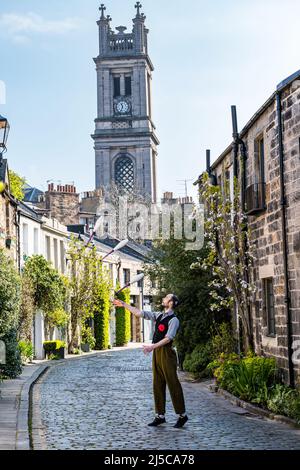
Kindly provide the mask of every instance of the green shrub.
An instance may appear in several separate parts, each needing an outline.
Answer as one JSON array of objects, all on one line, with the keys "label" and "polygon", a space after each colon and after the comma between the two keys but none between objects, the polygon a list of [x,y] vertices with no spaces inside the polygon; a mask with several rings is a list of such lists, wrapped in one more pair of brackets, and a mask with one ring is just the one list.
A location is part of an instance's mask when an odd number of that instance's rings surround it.
[{"label": "green shrub", "polygon": [[19,316],[20,300],[20,276],[15,268],[12,260],[4,254],[4,250],[0,249],[0,306],[1,310],[0,319],[0,339],[3,340],[3,336],[10,333],[13,329],[17,328]]},{"label": "green shrub", "polygon": [[[122,307],[116,307],[116,346],[126,346],[130,340],[131,336],[131,315],[129,311]],[[128,304],[130,303],[130,293],[129,289],[125,289],[120,293],[118,295],[118,299],[123,301]]]},{"label": "green shrub", "polygon": [[299,424],[300,422],[300,392],[283,384],[276,384],[270,391],[269,396],[267,401],[267,405],[268,409],[277,414],[285,415],[291,418],[296,419]]},{"label": "green shrub", "polygon": [[8,378],[15,378],[19,376],[22,372],[21,357],[20,352],[18,346],[17,337],[17,333],[16,329],[12,329],[0,339],[5,342],[6,348],[6,364],[0,366],[0,373],[3,377]]},{"label": "green shrub", "polygon": [[268,400],[269,388],[275,385],[276,377],[276,363],[275,359],[255,356],[253,357],[240,358],[236,355],[230,355],[228,358],[224,357],[210,364],[209,368],[212,369],[219,385],[241,399],[255,403],[266,405]]},{"label": "green shrub", "polygon": [[212,350],[212,346],[210,342],[208,342],[203,344],[199,344],[193,351],[192,353],[186,355],[183,365],[184,370],[192,373],[195,375],[203,377],[209,375],[209,371],[208,371],[207,367],[211,359]]},{"label": "green shrub", "polygon": [[34,349],[32,344],[30,341],[20,340],[18,344],[19,349],[22,361],[24,363],[33,359],[34,353]]},{"label": "green shrub", "polygon": [[94,314],[94,322],[95,346],[95,350],[103,350],[108,349],[109,344],[110,340],[109,328],[110,314],[110,292],[108,282],[104,280],[98,290],[97,297],[97,305],[96,310]]},{"label": "green shrub", "polygon": [[227,322],[224,322],[219,325],[215,323],[212,329],[212,339],[211,343],[212,354],[215,359],[219,358],[222,353],[228,355],[234,353],[236,348],[236,341],[234,337],[232,329],[231,324]]}]

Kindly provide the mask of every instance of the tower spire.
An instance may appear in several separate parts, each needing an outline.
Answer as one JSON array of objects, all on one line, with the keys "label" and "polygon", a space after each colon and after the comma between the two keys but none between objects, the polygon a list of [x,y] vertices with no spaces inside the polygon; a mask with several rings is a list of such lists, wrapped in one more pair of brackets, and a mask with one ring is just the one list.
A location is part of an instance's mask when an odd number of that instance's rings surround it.
[{"label": "tower spire", "polygon": [[101,19],[105,19],[105,14],[106,8],[104,4],[100,4],[102,5],[99,7],[99,9],[101,12]]}]

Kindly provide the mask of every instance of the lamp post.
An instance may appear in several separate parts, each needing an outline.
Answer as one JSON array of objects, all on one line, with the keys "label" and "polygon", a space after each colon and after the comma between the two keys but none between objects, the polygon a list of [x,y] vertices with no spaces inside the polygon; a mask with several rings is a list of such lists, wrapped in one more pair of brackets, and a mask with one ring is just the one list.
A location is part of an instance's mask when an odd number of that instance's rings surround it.
[{"label": "lamp post", "polygon": [[7,119],[1,115],[0,116],[0,161],[1,163],[3,153],[6,151],[6,145],[10,127],[9,123]]}]

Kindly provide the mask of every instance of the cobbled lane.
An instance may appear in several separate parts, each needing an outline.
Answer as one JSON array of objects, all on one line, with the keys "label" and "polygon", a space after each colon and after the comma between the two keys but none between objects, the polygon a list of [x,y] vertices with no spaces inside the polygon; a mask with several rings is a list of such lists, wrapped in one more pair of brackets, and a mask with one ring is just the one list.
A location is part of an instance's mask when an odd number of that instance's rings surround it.
[{"label": "cobbled lane", "polygon": [[205,384],[184,381],[184,374],[181,374],[189,419],[184,429],[173,429],[176,419],[169,396],[167,394],[167,423],[159,428],[149,428],[147,424],[153,417],[151,356],[145,356],[141,349],[127,349],[122,351],[113,351],[92,357],[64,362],[51,368],[39,384],[38,402],[34,401],[34,413],[37,406],[45,436],[44,448],[53,449],[106,449],[186,450],[257,449],[300,449],[300,430],[291,428],[287,425],[254,416],[239,408],[232,405],[221,397],[209,391]]}]

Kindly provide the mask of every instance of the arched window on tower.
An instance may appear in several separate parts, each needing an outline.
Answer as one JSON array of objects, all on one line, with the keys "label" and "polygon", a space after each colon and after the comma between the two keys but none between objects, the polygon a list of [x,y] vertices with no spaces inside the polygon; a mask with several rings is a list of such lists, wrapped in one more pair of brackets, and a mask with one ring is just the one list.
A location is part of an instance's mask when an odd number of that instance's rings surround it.
[{"label": "arched window on tower", "polygon": [[115,182],[119,187],[127,192],[132,192],[134,188],[134,165],[130,157],[126,155],[122,155],[115,161]]}]

